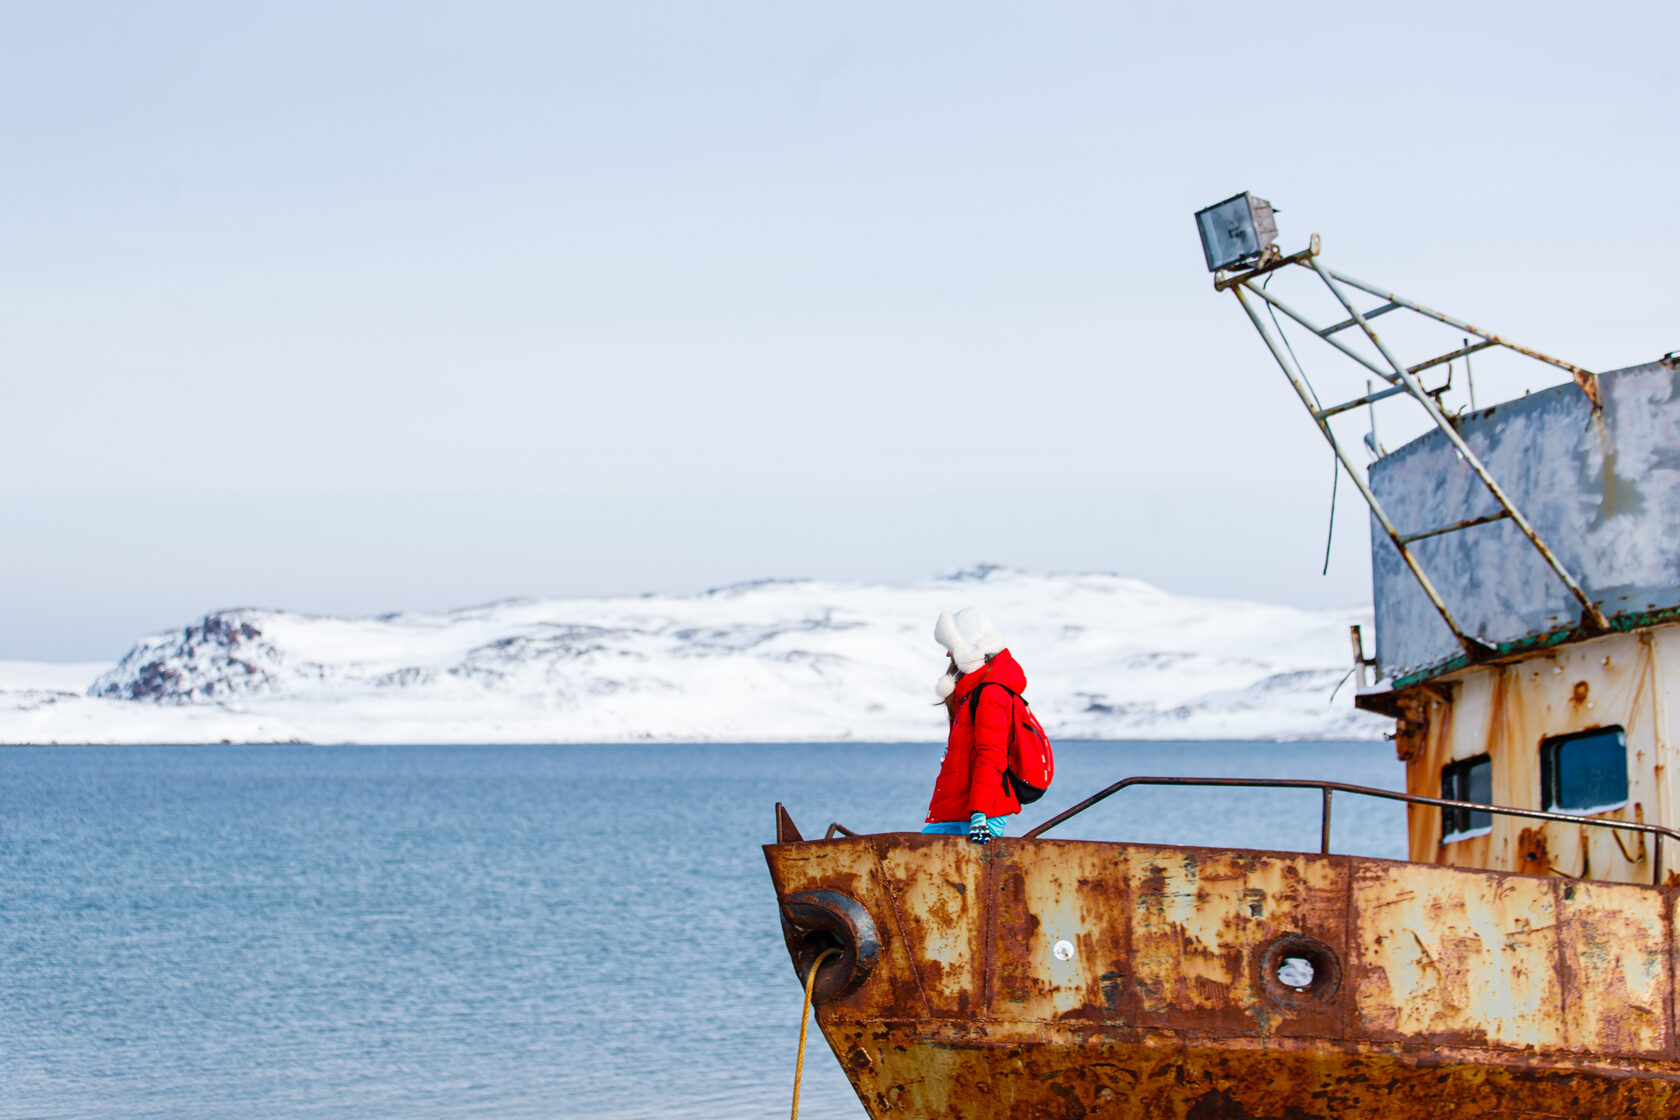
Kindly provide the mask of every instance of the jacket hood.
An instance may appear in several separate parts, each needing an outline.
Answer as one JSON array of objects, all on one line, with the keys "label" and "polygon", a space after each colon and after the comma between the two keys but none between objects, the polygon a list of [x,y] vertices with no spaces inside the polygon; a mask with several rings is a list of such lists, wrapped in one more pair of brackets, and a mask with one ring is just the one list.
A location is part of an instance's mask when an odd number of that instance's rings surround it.
[{"label": "jacket hood", "polygon": [[1024,671],[1008,649],[1004,648],[997,653],[988,665],[982,660],[980,669],[966,674],[955,683],[954,695],[959,702],[981,684],[990,683],[998,684],[1018,694],[1024,692],[1027,682]]}]

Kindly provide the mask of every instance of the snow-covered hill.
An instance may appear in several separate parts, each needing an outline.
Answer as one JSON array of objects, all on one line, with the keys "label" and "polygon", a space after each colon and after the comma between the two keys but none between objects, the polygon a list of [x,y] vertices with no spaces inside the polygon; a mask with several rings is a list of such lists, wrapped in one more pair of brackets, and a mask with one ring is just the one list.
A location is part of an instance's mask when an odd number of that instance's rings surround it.
[{"label": "snow-covered hill", "polygon": [[1029,698],[1052,735],[1067,738],[1375,738],[1389,723],[1353,709],[1351,685],[1329,700],[1349,666],[1347,625],[1368,620],[1367,611],[1308,611],[1254,603],[1181,597],[1115,575],[1043,575],[986,568],[907,586],[765,581],[689,596],[510,601],[445,613],[343,619],[255,609],[220,611],[184,628],[145,639],[113,667],[0,664],[0,743],[274,741],[404,743],[672,741],[937,740],[945,729],[931,689],[944,661],[930,634],[937,611],[974,604],[990,613],[1029,675]]}]

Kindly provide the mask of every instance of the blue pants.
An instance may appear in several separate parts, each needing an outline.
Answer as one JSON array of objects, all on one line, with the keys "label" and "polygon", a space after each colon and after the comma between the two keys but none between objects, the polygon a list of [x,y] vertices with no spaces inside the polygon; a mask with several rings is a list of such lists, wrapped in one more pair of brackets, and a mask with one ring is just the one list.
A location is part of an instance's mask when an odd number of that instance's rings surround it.
[{"label": "blue pants", "polygon": [[[968,835],[971,825],[966,821],[951,821],[949,822],[937,822],[924,825],[920,832],[927,834],[956,835]],[[994,837],[1003,836],[1009,818],[1008,816],[986,818],[988,827]]]}]

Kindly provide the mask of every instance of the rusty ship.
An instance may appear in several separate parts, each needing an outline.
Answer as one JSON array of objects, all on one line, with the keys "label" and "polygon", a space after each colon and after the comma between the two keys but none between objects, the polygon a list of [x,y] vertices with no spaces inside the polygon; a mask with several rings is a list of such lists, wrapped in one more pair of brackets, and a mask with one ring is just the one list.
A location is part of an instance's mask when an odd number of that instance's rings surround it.
[{"label": "rusty ship", "polygon": [[[780,804],[767,859],[793,968],[803,981],[813,968],[816,1021],[871,1118],[1244,1119],[1680,1117],[1679,876],[1664,867],[1680,853],[1679,721],[1670,686],[1680,691],[1680,359],[1593,374],[1328,267],[1316,234],[1300,253],[1279,253],[1269,204],[1245,193],[1196,215],[1216,290],[1234,295],[1371,510],[1375,651],[1355,627],[1351,643],[1359,706],[1391,718],[1406,788],[1383,790],[1316,781],[1138,777],[1121,780],[1021,835],[976,847],[963,838],[905,833],[854,835],[838,824],[807,840]],[[1230,850],[1083,840],[1071,835],[1084,808],[1138,784],[1305,786],[1323,794],[1319,851]],[[1563,370],[1569,380],[1488,408],[1448,408],[1431,381],[1493,348]],[[1371,796],[1406,803],[1406,861],[1332,852],[1330,818]],[[1364,394],[1323,405],[1281,327],[1284,318],[1371,377]],[[1341,424],[1390,398],[1418,410],[1425,432],[1390,453],[1370,434],[1370,462],[1357,464]],[[1408,365],[1372,321],[1400,311],[1455,334],[1463,345]],[[1277,273],[1299,277],[1331,312],[1327,319],[1268,283]]]}]

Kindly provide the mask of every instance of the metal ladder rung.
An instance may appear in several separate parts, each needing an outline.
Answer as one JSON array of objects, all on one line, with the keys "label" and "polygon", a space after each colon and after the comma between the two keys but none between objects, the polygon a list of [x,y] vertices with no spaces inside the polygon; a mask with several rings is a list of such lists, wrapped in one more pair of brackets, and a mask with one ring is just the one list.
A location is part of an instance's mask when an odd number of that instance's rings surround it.
[{"label": "metal ladder rung", "polygon": [[[1319,331],[1321,337],[1328,337],[1343,330],[1358,325],[1357,320],[1350,318],[1346,320]],[[1402,305],[1392,302],[1388,302],[1368,312],[1363,313],[1363,317],[1368,321],[1391,311],[1399,309]]]},{"label": "metal ladder rung", "polygon": [[1356,399],[1322,409],[1313,410],[1314,417],[1321,420],[1407,391],[1406,386],[1396,386],[1371,393]]},{"label": "metal ladder rung", "polygon": [[[1411,545],[1421,540],[1501,520],[1511,520],[1581,607],[1584,632],[1608,630],[1608,623],[1600,607],[1509,498],[1459,432],[1454,419],[1442,411],[1438,396],[1446,388],[1427,390],[1416,377],[1418,372],[1492,346],[1500,346],[1568,370],[1596,409],[1602,407],[1595,374],[1528,349],[1382,289],[1326,268],[1318,259],[1319,243],[1316,234],[1308,249],[1254,270],[1214,281],[1217,290],[1231,290],[1370,509],[1377,524],[1392,541],[1423,592],[1472,662],[1490,655],[1488,643],[1466,633],[1420,563]],[[1411,395],[1501,508],[1500,512],[1406,535],[1398,530],[1326,419],[1397,391]],[[1328,409],[1321,406],[1284,339],[1280,342],[1264,319],[1255,302],[1277,309],[1366,369],[1390,383],[1388,387]],[[1404,308],[1477,337],[1480,341],[1414,366],[1406,367],[1368,325],[1371,319]],[[1310,269],[1325,285],[1350,318],[1323,329],[1253,282],[1258,275],[1292,265]],[[1360,325],[1371,346],[1381,355],[1385,368],[1333,337],[1336,333]],[[1362,314],[1343,284],[1386,302]]]},{"label": "metal ladder rung", "polygon": [[[1406,392],[1405,386],[1392,386],[1340,404],[1313,411],[1313,415],[1320,420]],[[1488,348],[1497,344],[1484,341],[1463,348],[1408,368],[1406,373],[1414,375],[1422,371]]]},{"label": "metal ladder rung", "polygon": [[1503,509],[1496,513],[1466,520],[1447,526],[1401,536],[1399,541],[1403,545],[1408,545],[1420,540],[1460,530],[1509,518],[1511,515],[1509,510]]},{"label": "metal ladder rung", "polygon": [[1499,344],[1489,341],[1483,341],[1475,344],[1469,345],[1414,366],[1408,367],[1407,372],[1414,375],[1422,371],[1469,355]]}]

